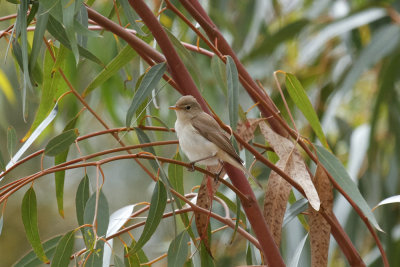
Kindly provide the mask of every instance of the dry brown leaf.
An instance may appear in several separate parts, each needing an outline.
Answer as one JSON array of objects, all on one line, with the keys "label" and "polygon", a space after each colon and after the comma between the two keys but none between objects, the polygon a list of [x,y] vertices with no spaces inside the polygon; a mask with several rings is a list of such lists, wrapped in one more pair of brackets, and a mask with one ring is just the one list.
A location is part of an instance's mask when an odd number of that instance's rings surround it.
[{"label": "dry brown leaf", "polygon": [[[286,208],[287,203],[290,193],[291,189],[291,185],[289,183],[276,173],[272,171],[269,177],[267,184],[264,202],[263,214],[266,222],[273,235],[275,243],[279,248],[281,237],[282,225]],[[287,159],[282,159],[277,162],[277,167],[284,171],[287,163]]]},{"label": "dry brown leaf", "polygon": [[[199,189],[197,198],[196,205],[200,207],[211,211],[212,205],[212,201],[215,193],[219,185],[219,182],[215,182],[214,178],[206,175],[205,176],[201,184]],[[212,256],[210,248],[209,238],[208,237],[207,230],[210,218],[211,215],[198,212],[195,212],[195,221],[198,234],[208,252]],[[216,166],[212,166],[207,169],[212,172],[218,172],[220,166],[214,167]],[[220,177],[223,177],[223,173],[221,173]]]},{"label": "dry brown leaf", "polygon": [[265,122],[260,122],[259,125],[262,133],[266,139],[280,159],[284,159],[289,157],[286,168],[285,169],[287,174],[302,187],[308,200],[310,204],[314,209],[318,211],[320,207],[320,199],[303,160],[294,143],[290,140],[286,138],[281,136],[273,131]]},{"label": "dry brown leaf", "polygon": [[[248,142],[254,138],[254,133],[259,123],[260,122],[264,120],[264,118],[257,118],[259,119],[253,118],[249,118],[244,122],[240,121],[237,125],[237,134],[246,142]],[[239,142],[239,149],[242,150],[242,146]]]},{"label": "dry brown leaf", "polygon": [[[330,236],[330,225],[319,212],[313,209],[309,208],[310,241],[311,247],[311,267],[320,267],[327,266],[328,259],[328,255]],[[318,163],[314,179],[314,183],[319,194],[324,210],[328,213],[332,212],[333,203],[333,199],[332,186],[326,173],[322,167]]]}]

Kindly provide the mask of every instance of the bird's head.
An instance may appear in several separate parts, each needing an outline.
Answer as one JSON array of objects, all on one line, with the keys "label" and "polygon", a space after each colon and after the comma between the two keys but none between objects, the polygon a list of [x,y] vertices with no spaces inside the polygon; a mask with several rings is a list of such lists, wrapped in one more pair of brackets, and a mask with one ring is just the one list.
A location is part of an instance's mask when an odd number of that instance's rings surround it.
[{"label": "bird's head", "polygon": [[175,106],[171,106],[168,108],[175,110],[177,115],[178,119],[190,119],[192,118],[201,112],[202,112],[202,110],[199,104],[196,99],[193,96],[189,95],[185,95],[187,96],[183,96],[176,102]]}]

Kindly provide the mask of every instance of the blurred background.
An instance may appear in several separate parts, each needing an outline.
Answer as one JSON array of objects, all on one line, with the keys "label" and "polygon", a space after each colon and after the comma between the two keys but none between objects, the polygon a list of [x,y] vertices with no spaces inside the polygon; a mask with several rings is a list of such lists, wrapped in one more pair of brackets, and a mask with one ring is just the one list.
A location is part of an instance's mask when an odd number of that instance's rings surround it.
[{"label": "blurred background", "polygon": [[[400,150],[400,1],[289,0],[256,0],[242,1],[223,0],[219,1],[201,1],[236,52],[251,75],[263,85],[290,124],[273,76],[274,71],[281,70],[295,74],[304,87],[318,113],[331,148],[344,164],[370,206],[374,206],[387,197],[400,194],[399,176]],[[23,121],[21,93],[22,75],[8,46],[9,35],[0,39],[0,150],[7,163],[10,157],[7,152],[7,127],[15,127],[18,139],[22,139],[30,128],[40,101],[40,85],[28,92],[28,104],[29,116]],[[78,184],[85,172],[81,169],[66,172],[64,201],[65,215],[64,220],[57,212],[53,175],[43,177],[34,183],[38,201],[40,237],[42,241],[71,230],[78,226],[75,216],[75,196]],[[112,127],[123,127],[137,79],[147,67],[137,56],[122,70],[98,88],[86,99],[92,108]],[[110,213],[126,205],[149,200],[154,186],[139,166],[132,161],[122,161],[104,166],[106,180],[103,189],[110,206]],[[0,238],[0,267],[10,266],[30,250],[21,219],[21,203],[23,195],[28,188],[24,188],[8,199],[4,215],[4,223]],[[333,210],[368,266],[381,266],[379,253],[365,226],[346,201],[336,195]],[[195,60],[195,67],[189,68],[207,101],[224,122],[228,123],[227,98],[210,68],[210,58],[191,52]],[[376,208],[374,214],[385,233],[379,233],[392,266],[400,266],[400,220],[398,203]],[[230,230],[217,233],[211,246],[220,248],[216,254],[217,266],[229,266],[245,264],[245,242],[239,239],[229,246]],[[70,94],[61,103],[59,112],[53,123],[39,137],[25,155],[43,148],[51,137],[61,133],[66,124],[82,107]],[[75,88],[81,93],[103,67],[84,59],[76,65],[73,55],[69,52],[64,70]],[[159,93],[144,112],[159,117],[169,128],[174,126],[175,114],[167,109],[180,97],[169,85],[161,85]],[[124,43],[105,31],[100,38],[88,38],[87,48],[106,64],[115,56]],[[144,249],[150,259],[165,253],[174,234],[171,230],[172,220],[165,220]],[[159,19],[178,39],[196,45],[197,38],[190,29],[171,12],[166,10]],[[284,228],[282,252],[286,260],[293,253],[305,232],[298,220],[294,220]],[[80,143],[81,154],[86,154],[119,146],[114,139],[103,135]],[[284,93],[300,133],[316,143],[311,129],[286,92]],[[0,185],[40,170],[40,159],[35,159],[12,171]],[[87,112],[83,112],[77,126],[81,135],[101,130],[101,125]],[[330,266],[348,266],[346,260],[332,240],[330,252]],[[184,171],[186,192],[203,179],[200,175]],[[1,4],[0,17],[17,13],[17,5],[3,0]],[[96,0],[93,7],[103,14],[109,14],[113,6],[109,2]],[[240,104],[245,112],[253,104],[243,89],[240,93]],[[150,133],[152,140],[171,140],[176,138],[173,133]],[[156,149],[159,155],[172,157],[176,150],[176,145]],[[266,182],[268,170],[260,165],[256,165],[261,181]],[[309,266],[309,249],[304,249],[300,266]],[[121,137],[127,143],[137,142],[135,134],[127,133]],[[13,19],[0,22],[0,32],[14,23]],[[52,166],[54,158],[44,157],[44,167]],[[87,172],[92,182],[96,177],[95,169],[88,168]],[[76,148],[70,148],[69,158],[80,156]],[[78,239],[75,251],[82,248],[83,241]],[[257,111],[253,108],[248,117],[257,117]],[[155,120],[149,120],[148,125],[163,125]],[[165,260],[153,266],[166,266]],[[65,84],[61,83],[60,90],[66,90]],[[32,42],[32,31],[27,39]],[[181,10],[179,2],[172,1]],[[262,198],[262,191],[258,190],[257,194]],[[43,62],[44,48],[40,54]],[[137,238],[140,231],[133,231]],[[156,7],[159,1],[152,1]],[[229,192],[222,187],[221,192]]]}]

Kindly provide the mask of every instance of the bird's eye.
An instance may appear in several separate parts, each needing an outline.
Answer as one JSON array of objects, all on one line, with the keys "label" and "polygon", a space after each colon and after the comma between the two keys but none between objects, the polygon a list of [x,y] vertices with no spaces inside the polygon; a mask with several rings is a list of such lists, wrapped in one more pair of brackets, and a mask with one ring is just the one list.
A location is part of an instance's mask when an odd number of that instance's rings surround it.
[{"label": "bird's eye", "polygon": [[186,111],[187,110],[190,110],[192,108],[190,107],[192,106],[189,105],[185,106]]}]

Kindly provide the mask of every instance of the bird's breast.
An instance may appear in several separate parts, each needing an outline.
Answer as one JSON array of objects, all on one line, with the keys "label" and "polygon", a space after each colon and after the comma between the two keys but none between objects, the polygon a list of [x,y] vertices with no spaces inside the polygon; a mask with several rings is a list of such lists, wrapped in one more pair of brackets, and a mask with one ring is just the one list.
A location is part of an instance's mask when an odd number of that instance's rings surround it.
[{"label": "bird's breast", "polygon": [[[189,159],[191,161],[195,161],[207,157],[214,155],[218,152],[219,149],[216,145],[205,138],[194,128],[190,122],[184,123],[178,120],[177,120],[175,124],[175,130],[178,137],[180,146],[182,150]],[[218,158],[212,158],[199,162],[200,164],[209,165],[214,165],[218,164]]]}]

